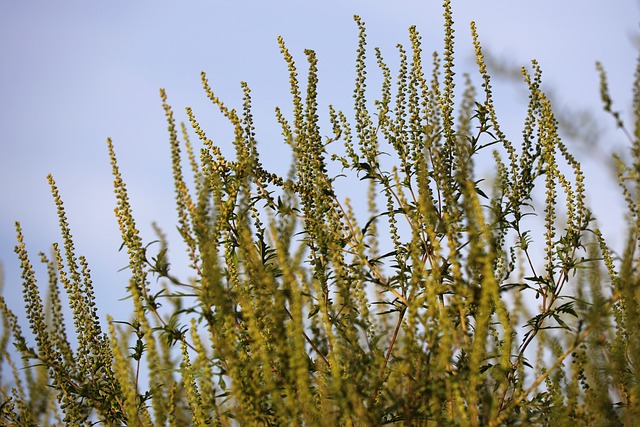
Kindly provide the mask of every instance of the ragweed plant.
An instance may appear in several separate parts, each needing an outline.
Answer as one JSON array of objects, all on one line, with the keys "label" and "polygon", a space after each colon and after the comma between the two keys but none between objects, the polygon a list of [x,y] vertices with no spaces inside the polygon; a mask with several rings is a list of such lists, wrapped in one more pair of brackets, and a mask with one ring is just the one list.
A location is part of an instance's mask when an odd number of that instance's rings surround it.
[{"label": "ragweed plant", "polygon": [[[359,16],[352,115],[329,106],[330,136],[322,136],[318,103],[318,59],[312,50],[305,51],[308,65],[305,84],[283,39],[277,39],[289,73],[292,109],[276,109],[276,118],[294,161],[285,177],[267,170],[260,159],[249,85],[242,83],[243,105],[235,110],[218,98],[205,73],[201,75],[205,93],[233,128],[234,156],[228,156],[208,137],[192,108],[185,111],[191,128],[177,123],[165,92],[160,92],[168,124],[178,226],[190,262],[187,280],[170,268],[167,239],[157,226],[158,240],[145,243],[136,224],[112,140],[107,143],[113,172],[117,218],[130,274],[128,289],[134,308],[130,319],[109,320],[105,329],[99,320],[87,261],[76,254],[64,207],[53,178],[49,178],[60,222],[62,245],[53,245],[53,257],[39,256],[48,269],[47,298],[43,297],[18,223],[16,252],[21,263],[27,322],[36,342],[30,343],[4,299],[0,299],[3,326],[0,347],[2,373],[0,421],[3,425],[294,425],[556,425],[631,425],[640,414],[638,250],[640,163],[640,70],[634,88],[634,132],[626,131],[632,145],[632,164],[618,159],[620,183],[629,208],[628,243],[620,258],[609,248],[586,203],[586,185],[582,169],[560,137],[552,106],[541,88],[542,70],[535,61],[521,72],[531,95],[518,144],[501,130],[476,25],[471,24],[480,86],[468,75],[456,77],[451,1],[444,1],[444,53],[432,55],[430,70],[425,70],[422,40],[415,26],[409,29],[409,46],[398,45],[399,67],[393,72],[378,49],[373,52],[382,81],[378,100],[368,102],[366,30]],[[343,197],[344,182],[363,186],[366,202]],[[604,107],[625,130],[621,114],[613,111],[601,66]],[[479,176],[477,165],[493,161],[495,176]],[[66,323],[60,296],[65,289],[73,322]],[[22,367],[9,343],[16,345]],[[367,206],[364,215],[353,203]],[[190,140],[196,135],[200,151]]]}]

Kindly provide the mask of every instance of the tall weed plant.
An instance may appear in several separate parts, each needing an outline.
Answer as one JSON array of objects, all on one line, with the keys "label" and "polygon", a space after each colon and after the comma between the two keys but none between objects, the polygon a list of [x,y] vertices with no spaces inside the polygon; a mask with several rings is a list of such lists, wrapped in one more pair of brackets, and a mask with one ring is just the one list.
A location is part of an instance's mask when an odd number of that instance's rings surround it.
[{"label": "tall weed plant", "polygon": [[[619,257],[610,250],[585,201],[587,188],[581,167],[560,138],[552,106],[541,89],[542,71],[535,61],[521,71],[530,96],[522,133],[513,140],[501,131],[492,96],[492,87],[475,25],[471,23],[480,87],[454,73],[454,35],[450,1],[444,1],[444,54],[434,54],[426,68],[420,34],[411,26],[408,47],[398,45],[399,69],[391,70],[379,50],[367,51],[365,26],[359,16],[353,113],[318,111],[317,57],[307,49],[305,78],[283,40],[277,40],[289,71],[292,108],[275,110],[283,141],[294,155],[290,171],[285,177],[268,171],[260,161],[249,86],[243,82],[244,104],[235,110],[220,100],[202,72],[203,90],[233,127],[235,153],[223,153],[202,130],[195,112],[187,108],[188,125],[177,123],[163,91],[162,100],[168,123],[178,227],[189,255],[190,273],[174,272],[167,256],[168,243],[161,230],[153,243],[142,240],[111,139],[107,143],[113,172],[117,219],[129,263],[129,294],[134,310],[130,318],[100,322],[87,260],[76,254],[65,210],[54,179],[48,176],[59,218],[62,240],[35,261],[25,247],[19,222],[16,251],[22,270],[26,319],[18,319],[4,299],[0,299],[3,326],[0,341],[0,424],[8,426],[84,425],[171,426],[367,426],[634,425],[640,417],[640,302],[638,241],[640,226],[640,70],[635,77],[631,131],[611,105],[604,69],[599,65],[603,103],[631,142],[630,161],[616,158],[621,191],[628,205],[627,244]],[[368,101],[366,56],[374,55],[383,80],[375,102]],[[344,186],[364,188],[359,207],[343,195]],[[496,175],[484,182],[475,165],[492,161]],[[44,284],[36,279],[33,263],[43,262],[49,269]],[[330,125],[328,138],[320,128],[321,114]],[[202,148],[198,152],[189,138],[196,135]],[[22,327],[29,327],[34,339],[26,339]]]}]

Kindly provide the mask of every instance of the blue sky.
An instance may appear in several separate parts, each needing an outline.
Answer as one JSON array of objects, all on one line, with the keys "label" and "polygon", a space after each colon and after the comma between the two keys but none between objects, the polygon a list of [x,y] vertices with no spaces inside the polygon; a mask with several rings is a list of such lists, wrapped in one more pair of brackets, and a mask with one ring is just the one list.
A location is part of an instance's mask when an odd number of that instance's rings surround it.
[{"label": "blue sky", "polygon": [[[102,315],[108,312],[121,319],[129,306],[116,300],[125,296],[127,272],[116,272],[127,263],[124,253],[118,253],[119,234],[113,212],[115,204],[105,140],[113,137],[123,174],[128,185],[137,221],[147,240],[153,239],[149,224],[154,220],[172,236],[175,222],[166,124],[157,89],[165,88],[179,120],[185,120],[184,107],[191,105],[213,140],[230,153],[229,127],[207,100],[200,86],[199,72],[205,70],[215,91],[232,107],[241,107],[240,80],[247,81],[252,89],[260,145],[266,165],[286,169],[289,157],[280,140],[273,112],[274,106],[289,107],[287,72],[275,39],[281,34],[304,70],[303,48],[315,49],[319,57],[321,101],[345,110],[351,107],[357,30],[351,16],[360,14],[368,27],[369,47],[380,46],[389,62],[394,62],[396,42],[407,44],[407,28],[415,23],[423,36],[425,57],[442,46],[442,11],[439,1],[395,0],[354,0],[307,2],[286,0],[202,1],[19,1],[0,0],[0,259],[5,269],[5,292],[13,307],[21,306],[19,264],[12,250],[15,243],[14,221],[20,220],[35,264],[39,250],[48,252],[51,242],[60,240],[54,207],[45,176],[53,173],[66,206],[78,252],[89,258]],[[595,59],[607,67],[616,108],[629,112],[640,18],[638,1],[540,0],[533,2],[498,0],[453,0],[459,73],[474,70],[468,23],[475,19],[484,48],[513,66],[527,65],[534,57],[540,62],[547,87],[552,89],[560,105],[593,112],[595,117],[610,123],[600,109]],[[603,222],[620,203],[598,160],[592,161],[583,146],[575,148],[588,170],[596,213]],[[496,85],[496,101],[510,139],[518,142],[527,94],[514,83]],[[608,131],[601,141],[604,151],[625,145],[622,134]],[[184,255],[175,251],[170,256],[179,264]]]}]

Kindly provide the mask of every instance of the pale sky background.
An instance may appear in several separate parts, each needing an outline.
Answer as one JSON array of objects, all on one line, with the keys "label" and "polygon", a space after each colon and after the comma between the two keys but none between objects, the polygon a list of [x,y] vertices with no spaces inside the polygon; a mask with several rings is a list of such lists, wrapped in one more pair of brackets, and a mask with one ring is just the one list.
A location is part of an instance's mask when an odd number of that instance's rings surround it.
[{"label": "pale sky background", "polygon": [[[102,317],[107,313],[124,320],[130,303],[116,301],[125,296],[128,272],[116,272],[127,264],[125,253],[119,253],[120,239],[113,211],[115,201],[105,139],[113,138],[139,227],[147,241],[154,239],[149,226],[154,220],[173,237],[176,222],[166,123],[157,89],[165,87],[178,120],[186,120],[183,107],[192,106],[211,138],[231,155],[229,128],[201,89],[199,72],[205,70],[216,93],[232,107],[241,108],[240,80],[246,80],[252,89],[258,136],[265,164],[284,171],[290,162],[272,110],[278,105],[289,112],[288,75],[275,38],[283,35],[301,70],[305,70],[304,48],[318,52],[321,101],[347,111],[351,110],[357,30],[352,16],[359,13],[368,27],[368,47],[380,46],[389,63],[395,63],[397,42],[408,46],[407,28],[415,23],[422,35],[426,64],[430,64],[430,52],[442,49],[442,12],[440,1],[391,0],[257,1],[86,1],[0,0],[0,259],[5,271],[5,293],[11,306],[21,312],[21,278],[13,248],[15,244],[14,220],[21,221],[33,264],[38,264],[38,251],[49,252],[51,242],[60,240],[55,209],[45,176],[53,173],[65,204],[78,252],[89,259]],[[594,61],[599,60],[607,67],[615,107],[627,113],[631,110],[631,87],[637,56],[640,10],[637,0],[535,0],[453,0],[457,48],[457,72],[475,72],[468,23],[475,19],[484,49],[518,68],[535,58],[540,62],[547,87],[552,88],[560,106],[589,111],[611,131],[613,122],[601,111]],[[572,145],[590,175],[587,185],[599,220],[615,233],[621,201],[603,167],[602,152],[627,144],[621,132],[610,131],[601,135],[599,157],[592,161],[586,146]],[[496,102],[510,140],[518,143],[526,106],[526,90],[514,83],[496,85]],[[179,264],[184,255],[174,250],[169,256]],[[377,75],[374,61],[370,61],[369,75]],[[369,98],[373,100],[378,86],[371,84]],[[47,277],[40,275],[43,287]]]}]

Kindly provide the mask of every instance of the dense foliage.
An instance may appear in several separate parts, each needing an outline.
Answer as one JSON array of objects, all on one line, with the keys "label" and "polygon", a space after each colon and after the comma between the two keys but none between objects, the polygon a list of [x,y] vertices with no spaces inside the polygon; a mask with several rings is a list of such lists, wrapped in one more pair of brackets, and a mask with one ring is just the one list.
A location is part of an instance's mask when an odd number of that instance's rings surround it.
[{"label": "dense foliage", "polygon": [[[421,40],[416,28],[409,28],[410,48],[398,45],[400,69],[392,71],[378,50],[374,50],[383,83],[376,102],[366,100],[366,40],[364,22],[355,17],[359,29],[353,114],[328,108],[329,137],[322,137],[317,100],[317,58],[309,49],[306,85],[282,38],[278,41],[289,70],[293,110],[275,110],[284,141],[294,155],[287,177],[267,171],[259,159],[248,85],[243,82],[244,104],[240,110],[230,109],[216,96],[203,72],[204,91],[235,129],[235,156],[226,156],[207,136],[191,108],[185,113],[202,146],[198,156],[185,125],[178,126],[163,91],[162,98],[169,126],[178,226],[191,262],[187,279],[172,271],[167,254],[168,242],[159,228],[157,242],[144,242],[138,231],[112,142],[108,140],[122,243],[129,256],[131,318],[100,323],[86,258],[76,255],[63,204],[52,176],[49,180],[59,215],[62,243],[53,245],[53,256],[39,255],[49,272],[47,289],[39,285],[18,223],[16,252],[22,267],[27,320],[36,342],[29,342],[5,299],[0,300],[3,324],[1,340],[0,425],[60,425],[329,425],[633,425],[640,415],[640,309],[638,235],[640,228],[640,72],[634,86],[633,132],[627,131],[620,114],[612,110],[603,69],[601,91],[605,106],[631,140],[630,163],[617,158],[620,186],[628,204],[627,246],[618,257],[609,248],[585,202],[587,188],[581,167],[561,140],[551,104],[541,89],[541,70],[535,61],[521,72],[531,94],[522,133],[515,144],[501,130],[493,103],[491,83],[474,23],[471,27],[481,87],[454,74],[454,38],[450,2],[444,1],[445,31],[443,55],[434,54],[430,73],[425,74]],[[493,161],[495,176],[483,182],[476,165]],[[345,190],[366,195],[354,204],[342,195]],[[62,289],[66,292],[70,308],[63,308]]]}]

